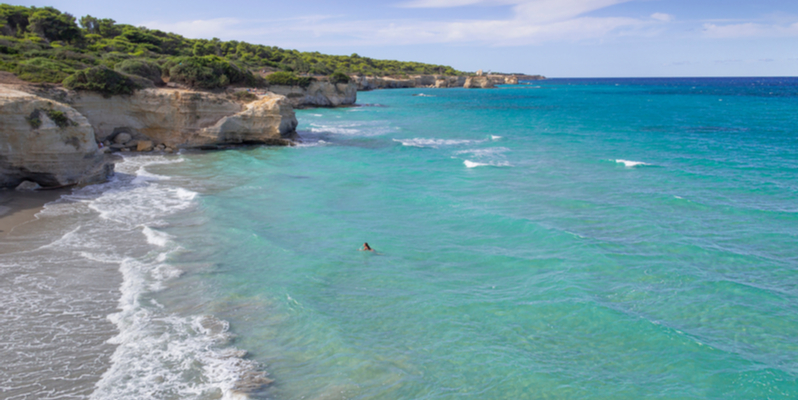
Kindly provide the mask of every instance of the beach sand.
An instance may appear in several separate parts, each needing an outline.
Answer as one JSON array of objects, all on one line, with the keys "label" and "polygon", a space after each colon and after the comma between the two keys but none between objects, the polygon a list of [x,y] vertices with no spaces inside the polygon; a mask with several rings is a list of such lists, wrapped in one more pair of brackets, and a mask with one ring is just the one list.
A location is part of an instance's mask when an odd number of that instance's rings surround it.
[{"label": "beach sand", "polygon": [[[16,191],[9,189],[2,189],[0,192],[0,242],[13,237],[13,230],[17,227],[25,224],[36,219],[35,214],[42,210],[45,204],[56,200],[64,194],[69,193],[72,189],[64,189],[40,191]],[[0,248],[0,253],[3,253],[2,248]]]}]

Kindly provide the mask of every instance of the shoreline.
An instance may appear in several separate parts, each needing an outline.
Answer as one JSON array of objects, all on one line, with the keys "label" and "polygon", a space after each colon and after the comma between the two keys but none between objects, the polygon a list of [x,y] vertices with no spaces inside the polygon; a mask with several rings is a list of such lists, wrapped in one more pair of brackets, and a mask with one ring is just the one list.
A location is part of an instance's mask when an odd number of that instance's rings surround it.
[{"label": "shoreline", "polygon": [[[58,200],[63,195],[72,192],[70,188],[42,191],[16,191],[12,189],[0,189],[0,240],[5,240],[13,236],[13,230],[17,227],[28,223],[37,219],[36,214],[40,212],[46,204]],[[0,253],[4,253],[1,248]]]}]

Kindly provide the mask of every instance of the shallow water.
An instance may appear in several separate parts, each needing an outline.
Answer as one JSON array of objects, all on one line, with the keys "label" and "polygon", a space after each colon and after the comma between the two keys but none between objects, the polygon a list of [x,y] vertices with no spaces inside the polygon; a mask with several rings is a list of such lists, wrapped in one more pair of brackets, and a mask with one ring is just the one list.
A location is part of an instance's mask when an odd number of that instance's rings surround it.
[{"label": "shallow water", "polygon": [[[94,390],[94,398],[214,398],[246,392],[253,398],[297,399],[306,398],[592,398],[797,398],[797,79],[765,79],[552,80],[491,90],[390,90],[358,93],[362,107],[297,111],[303,145],[292,148],[259,147],[151,158],[129,157],[117,182],[84,196],[86,221],[103,222],[102,253],[70,246],[71,254],[103,254],[106,271],[122,271],[122,292],[108,293],[119,307],[110,321],[97,320],[116,347],[102,344],[111,363]],[[356,251],[367,240],[380,254]],[[257,390],[263,371],[275,382]],[[65,222],[61,236],[75,228]]]}]

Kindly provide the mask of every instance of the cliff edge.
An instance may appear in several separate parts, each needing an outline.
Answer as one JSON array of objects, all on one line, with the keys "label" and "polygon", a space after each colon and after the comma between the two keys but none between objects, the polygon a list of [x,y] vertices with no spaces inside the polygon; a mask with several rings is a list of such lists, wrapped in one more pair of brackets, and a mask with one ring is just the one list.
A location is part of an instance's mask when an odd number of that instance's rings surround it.
[{"label": "cliff edge", "polygon": [[269,93],[249,102],[239,101],[226,95],[199,91],[167,89],[142,89],[132,94],[105,97],[99,93],[51,88],[30,93],[10,85],[0,85],[0,187],[13,187],[28,179],[44,187],[103,182],[113,173],[113,161],[106,153],[113,151],[149,151],[155,149],[171,151],[179,147],[200,147],[233,144],[256,144],[289,145],[294,137],[297,122],[293,108],[285,96]]}]

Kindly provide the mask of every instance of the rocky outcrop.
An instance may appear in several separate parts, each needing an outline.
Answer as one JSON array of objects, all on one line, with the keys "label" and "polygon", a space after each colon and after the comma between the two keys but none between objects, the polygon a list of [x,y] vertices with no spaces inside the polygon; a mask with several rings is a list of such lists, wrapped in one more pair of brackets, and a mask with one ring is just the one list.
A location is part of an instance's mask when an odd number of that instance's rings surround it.
[{"label": "rocky outcrop", "polygon": [[495,88],[494,82],[492,78],[488,76],[471,76],[466,78],[466,80],[463,86],[465,88]]},{"label": "rocky outcrop", "polygon": [[518,84],[520,79],[526,79],[530,78],[535,79],[544,79],[544,77],[537,75],[533,76],[523,75],[508,75],[494,74],[469,77],[463,76],[433,75],[422,75],[412,76],[407,79],[398,79],[386,77],[362,76],[350,76],[357,86],[357,90],[362,91],[378,89],[401,88],[417,88],[421,87],[428,88],[491,88],[495,85],[510,84]]},{"label": "rocky outcrop", "polygon": [[89,121],[99,141],[111,140],[121,134],[129,135],[133,141],[150,141],[172,147],[196,147],[232,143],[281,143],[293,136],[297,122],[292,108],[284,96],[269,94],[246,105],[219,94],[204,92],[169,89],[145,89],[128,96],[114,96],[107,98],[92,92],[80,92],[67,95],[67,101]]},{"label": "rocky outcrop", "polygon": [[279,95],[266,95],[246,105],[244,110],[233,115],[222,118],[215,125],[202,129],[199,133],[199,138],[207,140],[209,144],[255,143],[276,144],[288,144],[287,139],[293,137],[297,123],[293,109],[285,104],[286,97]]},{"label": "rocky outcrop", "polygon": [[306,89],[296,86],[271,85],[268,89],[271,92],[285,96],[289,104],[296,108],[309,107],[333,107],[356,104],[356,94],[358,86],[355,82],[334,84],[329,82],[319,81],[315,81]]},{"label": "rocky outcrop", "polygon": [[408,88],[426,87],[427,88],[440,88],[463,87],[466,77],[462,76],[432,75],[423,75],[411,76],[407,79],[401,79],[386,77],[364,76],[357,76],[355,75],[350,77],[359,91],[365,91],[377,89]]},{"label": "rocky outcrop", "polygon": [[62,103],[27,93],[0,86],[0,187],[14,187],[27,180],[46,187],[99,182],[108,178],[113,172],[113,164],[98,148],[93,128],[87,119],[72,107]]}]

